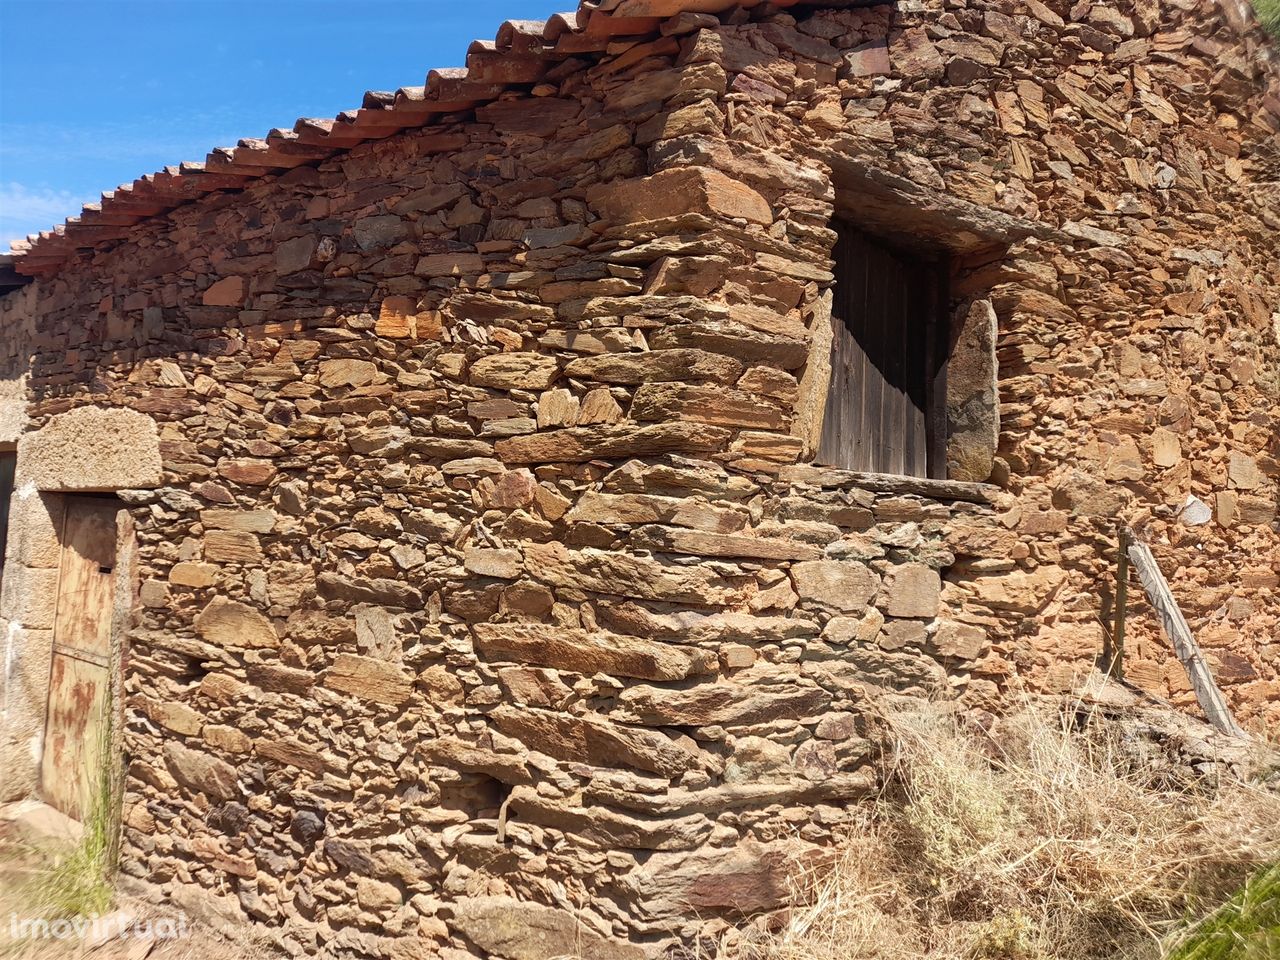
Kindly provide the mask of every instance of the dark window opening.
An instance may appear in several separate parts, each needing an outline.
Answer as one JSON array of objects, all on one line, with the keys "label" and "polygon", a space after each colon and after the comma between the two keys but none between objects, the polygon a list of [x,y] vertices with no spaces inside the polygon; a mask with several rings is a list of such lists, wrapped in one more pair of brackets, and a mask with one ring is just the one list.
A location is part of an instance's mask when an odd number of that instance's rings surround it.
[{"label": "dark window opening", "polygon": [[854,471],[920,477],[946,478],[945,370],[948,345],[946,265],[945,257],[907,252],[866,235],[838,221],[832,315],[832,369],[817,462]]}]

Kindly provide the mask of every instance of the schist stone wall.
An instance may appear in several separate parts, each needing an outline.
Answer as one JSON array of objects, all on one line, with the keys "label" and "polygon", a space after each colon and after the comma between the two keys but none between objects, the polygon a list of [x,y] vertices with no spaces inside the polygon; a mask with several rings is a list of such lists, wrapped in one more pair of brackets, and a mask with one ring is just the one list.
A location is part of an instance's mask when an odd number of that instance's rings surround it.
[{"label": "schist stone wall", "polygon": [[[378,956],[648,956],[785,901],[792,869],[819,862],[849,820],[847,806],[875,790],[868,700],[884,689],[993,707],[1016,688],[1065,689],[1102,655],[1117,522],[1136,523],[1150,540],[1233,705],[1246,721],[1280,717],[1277,485],[1280,474],[1280,202],[1280,72],[1236,4],[971,1],[832,9],[836,4],[673,17],[654,34],[550,65],[532,96],[521,96],[181,207],[0,301],[13,369],[25,373],[31,432],[87,405],[135,410],[157,422],[163,474],[158,487],[121,490],[137,529],[138,606],[124,665],[126,777],[123,869],[176,899],[268,924],[291,951]],[[955,314],[997,324],[999,449],[985,448],[982,414],[948,453],[960,483],[878,481],[812,465],[825,388],[836,213],[870,231],[952,251]],[[1182,671],[1142,604],[1130,620],[1129,676],[1146,689],[1193,707]],[[983,374],[963,361],[954,378],[981,394]],[[6,730],[10,761],[30,745]]]}]

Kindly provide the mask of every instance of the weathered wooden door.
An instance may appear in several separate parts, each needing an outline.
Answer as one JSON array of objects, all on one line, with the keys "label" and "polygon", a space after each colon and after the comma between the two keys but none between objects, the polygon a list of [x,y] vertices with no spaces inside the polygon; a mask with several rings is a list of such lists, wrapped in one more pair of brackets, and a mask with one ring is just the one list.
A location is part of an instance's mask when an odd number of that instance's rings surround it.
[{"label": "weathered wooden door", "polygon": [[113,498],[68,496],[65,502],[48,703],[41,776],[43,799],[77,820],[86,815],[95,789],[99,786],[109,730],[107,714],[111,671],[111,624],[113,604],[113,574],[117,553],[116,516],[121,504]]},{"label": "weathered wooden door", "polygon": [[932,423],[931,395],[938,368],[934,358],[938,333],[938,272],[935,265],[887,247],[846,226],[840,224],[835,254],[836,279],[832,315],[833,337],[832,372],[817,462],[857,471],[926,477],[930,472],[936,424]]}]

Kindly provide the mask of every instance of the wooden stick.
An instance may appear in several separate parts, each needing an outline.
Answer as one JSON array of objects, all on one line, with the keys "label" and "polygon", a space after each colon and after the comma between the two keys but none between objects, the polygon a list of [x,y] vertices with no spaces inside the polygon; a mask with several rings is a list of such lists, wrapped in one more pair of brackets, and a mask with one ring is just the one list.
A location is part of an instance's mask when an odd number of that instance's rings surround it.
[{"label": "wooden stick", "polygon": [[1119,532],[1116,583],[1116,610],[1112,641],[1111,657],[1108,666],[1108,675],[1119,682],[1124,679],[1124,650],[1129,570],[1128,550],[1131,540],[1128,528],[1122,526]]},{"label": "wooden stick", "polygon": [[1204,659],[1203,654],[1177,604],[1149,546],[1135,540],[1129,547],[1127,553],[1137,571],[1146,593],[1173,645],[1176,655],[1184,667],[1197,699],[1210,723],[1219,731],[1241,739],[1249,739],[1248,735],[1235,721]]}]

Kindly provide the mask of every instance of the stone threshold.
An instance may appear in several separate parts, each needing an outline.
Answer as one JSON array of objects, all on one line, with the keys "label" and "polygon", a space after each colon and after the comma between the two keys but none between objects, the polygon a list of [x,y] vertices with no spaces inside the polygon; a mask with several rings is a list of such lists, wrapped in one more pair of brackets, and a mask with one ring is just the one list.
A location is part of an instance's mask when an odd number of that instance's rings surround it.
[{"label": "stone threshold", "polygon": [[843,487],[857,488],[876,493],[899,494],[911,494],[941,501],[960,501],[994,505],[1002,490],[993,484],[850,471],[814,464],[800,464],[786,467],[779,471],[778,478],[783,482],[801,484],[824,488]]}]

